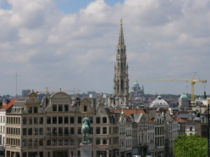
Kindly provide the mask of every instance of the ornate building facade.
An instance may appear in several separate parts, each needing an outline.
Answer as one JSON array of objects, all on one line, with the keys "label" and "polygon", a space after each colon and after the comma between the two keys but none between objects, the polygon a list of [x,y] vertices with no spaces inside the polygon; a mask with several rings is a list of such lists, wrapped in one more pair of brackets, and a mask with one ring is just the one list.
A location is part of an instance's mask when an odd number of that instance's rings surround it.
[{"label": "ornate building facade", "polygon": [[81,130],[83,117],[88,116],[91,120],[91,131],[89,135],[90,141],[92,142],[93,152],[93,157],[101,157],[117,156],[119,139],[118,134],[118,127],[116,117],[105,108],[103,104],[93,104],[90,99],[85,98],[73,104],[70,96],[62,91],[56,93],[47,95],[41,100],[39,99],[37,94],[33,92],[26,98],[22,100],[17,100],[10,111],[6,115],[6,132],[5,157],[10,157],[80,157],[80,143],[82,139],[82,135]]}]

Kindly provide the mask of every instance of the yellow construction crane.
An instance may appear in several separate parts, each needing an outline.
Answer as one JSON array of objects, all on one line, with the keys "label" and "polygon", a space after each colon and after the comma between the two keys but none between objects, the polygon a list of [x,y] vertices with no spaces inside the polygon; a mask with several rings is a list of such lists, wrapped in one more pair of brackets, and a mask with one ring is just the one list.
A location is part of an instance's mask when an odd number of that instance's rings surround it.
[{"label": "yellow construction crane", "polygon": [[196,72],[195,72],[191,80],[187,79],[136,79],[136,81],[158,81],[173,82],[183,82],[190,83],[191,85],[191,101],[194,101],[195,98],[194,93],[194,85],[197,83],[205,83],[203,84],[207,83],[207,80],[196,80],[195,78],[197,74]]}]

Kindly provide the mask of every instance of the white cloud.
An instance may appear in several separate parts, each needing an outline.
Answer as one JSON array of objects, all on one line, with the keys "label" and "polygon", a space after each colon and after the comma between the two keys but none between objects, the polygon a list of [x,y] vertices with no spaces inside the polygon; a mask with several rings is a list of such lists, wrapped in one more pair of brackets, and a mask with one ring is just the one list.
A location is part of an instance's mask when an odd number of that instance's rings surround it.
[{"label": "white cloud", "polygon": [[[58,86],[67,88],[66,86],[88,90],[112,91],[113,68],[117,41],[119,30],[119,20],[122,16],[124,20],[124,32],[127,49],[127,53],[129,66],[130,80],[141,76],[158,78],[170,76],[179,77],[183,77],[197,71],[203,79],[208,79],[210,76],[207,72],[209,66],[208,62],[210,58],[209,50],[210,34],[210,0],[182,0],[178,1],[174,0],[126,0],[113,6],[106,4],[104,0],[96,0],[92,2],[85,8],[81,9],[78,13],[70,14],[65,14],[58,10],[52,0],[33,0],[32,2],[27,0],[7,0],[12,9],[6,10],[0,9],[0,66],[4,68],[1,72],[8,78],[12,72],[19,71],[24,76],[23,79],[27,83],[20,88],[32,88],[32,84],[40,88],[46,85],[54,87]],[[9,84],[6,80],[0,80],[5,85],[0,92],[11,92],[6,89]],[[149,85],[144,88],[153,89]],[[34,80],[34,75],[39,76]],[[49,82],[48,76],[52,80]],[[210,88],[207,89],[210,93]]]}]

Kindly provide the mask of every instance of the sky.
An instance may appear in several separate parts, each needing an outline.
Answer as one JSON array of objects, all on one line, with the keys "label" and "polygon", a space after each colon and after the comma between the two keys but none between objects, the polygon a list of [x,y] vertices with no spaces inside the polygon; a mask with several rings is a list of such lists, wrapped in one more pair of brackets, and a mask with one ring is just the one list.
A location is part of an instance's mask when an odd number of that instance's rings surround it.
[{"label": "sky", "polygon": [[[98,0],[35,0],[31,1],[25,0],[0,0],[0,95],[9,94],[15,95],[16,89],[16,72],[17,74],[17,87],[19,95],[22,89],[28,89],[43,90],[47,87],[52,91],[60,88],[64,90],[74,89],[78,89],[82,92],[91,91],[104,92],[113,93],[113,88],[114,64],[117,44],[120,26],[120,19],[123,18],[123,26],[126,45],[129,71],[130,90],[135,79],[153,79],[157,78],[178,79],[191,79],[194,72],[198,72],[196,78],[210,81],[210,0]],[[159,82],[139,81],[140,85],[144,85],[145,93],[160,94],[166,93],[175,94],[190,93],[190,85],[183,82]],[[209,95],[210,91],[209,83],[205,84],[195,84],[195,94],[202,94],[205,89]]]}]

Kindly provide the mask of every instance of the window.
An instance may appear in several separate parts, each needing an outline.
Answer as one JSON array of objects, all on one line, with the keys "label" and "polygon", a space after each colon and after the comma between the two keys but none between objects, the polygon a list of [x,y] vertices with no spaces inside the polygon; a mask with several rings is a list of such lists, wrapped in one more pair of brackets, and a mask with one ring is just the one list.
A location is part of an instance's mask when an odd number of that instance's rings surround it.
[{"label": "window", "polygon": [[53,145],[57,145],[57,140],[55,139],[53,139]]},{"label": "window", "polygon": [[39,139],[39,145],[42,146],[43,146],[43,139]]},{"label": "window", "polygon": [[27,135],[27,129],[25,128],[23,128],[22,133],[23,131],[23,135]]},{"label": "window", "polygon": [[64,123],[67,124],[68,124],[68,117],[64,117]]},{"label": "window", "polygon": [[87,106],[84,106],[84,112],[87,112]]},{"label": "window", "polygon": [[29,124],[33,124],[33,121],[31,116],[29,119]]},{"label": "window", "polygon": [[96,141],[96,145],[99,145],[100,143],[100,138],[97,138]]},{"label": "window", "polygon": [[100,127],[97,127],[96,130],[96,134],[100,134]]},{"label": "window", "polygon": [[36,117],[34,117],[34,124],[38,124],[38,118]]},{"label": "window", "polygon": [[78,123],[80,124],[82,122],[82,118],[80,117],[78,117]]},{"label": "window", "polygon": [[32,113],[32,107],[29,107],[28,112],[28,113]]},{"label": "window", "polygon": [[64,141],[64,145],[68,145],[68,139],[65,139]]},{"label": "window", "polygon": [[93,127],[90,127],[90,133],[88,134],[93,134]]},{"label": "window", "polygon": [[55,104],[53,104],[53,111],[57,111],[57,105]]},{"label": "window", "polygon": [[49,126],[47,129],[47,135],[51,135],[51,128]]},{"label": "window", "polygon": [[60,127],[59,130],[59,135],[63,135],[63,128]]},{"label": "window", "polygon": [[118,127],[113,127],[113,134],[117,134],[118,132]]},{"label": "window", "polygon": [[67,135],[68,135],[69,131],[68,133],[68,128],[66,128],[68,127],[64,128],[64,134]]},{"label": "window", "polygon": [[70,123],[73,124],[74,122],[74,117],[70,117]]},{"label": "window", "polygon": [[47,117],[47,124],[51,124],[51,117]]},{"label": "window", "polygon": [[70,128],[70,134],[74,134],[74,128]]},{"label": "window", "polygon": [[35,128],[34,131],[34,135],[38,135],[38,128]]},{"label": "window", "polygon": [[64,107],[64,111],[67,112],[69,111],[69,107],[68,104],[65,104]]},{"label": "window", "polygon": [[57,128],[53,128],[52,133],[53,131],[53,135],[57,135]]},{"label": "window", "polygon": [[38,113],[38,107],[34,107],[34,113]]},{"label": "window", "polygon": [[[70,142],[70,145],[74,145],[74,139],[72,139],[68,142]],[[72,154],[72,156],[73,156],[73,155]]]},{"label": "window", "polygon": [[76,133],[81,134],[81,128],[78,128],[78,132]]},{"label": "window", "polygon": [[60,125],[61,124],[63,123],[63,117],[59,117],[58,120]]},{"label": "window", "polygon": [[63,141],[64,140],[60,139],[58,145],[63,145]]},{"label": "window", "polygon": [[61,112],[63,111],[63,106],[60,104],[58,107],[58,111]]},{"label": "window", "polygon": [[29,128],[28,131],[28,135],[32,135],[32,128]]},{"label": "window", "polygon": [[190,131],[192,131],[192,127],[190,127]]},{"label": "window", "polygon": [[103,123],[107,123],[107,117],[103,117]]},{"label": "window", "polygon": [[93,117],[90,117],[90,122],[92,125],[93,121]]},{"label": "window", "polygon": [[39,152],[39,157],[43,157],[43,152]]},{"label": "window", "polygon": [[103,143],[104,145],[107,144],[107,139],[103,139]]},{"label": "window", "polygon": [[105,127],[103,127],[103,134],[107,134],[107,128]]},{"label": "window", "polygon": [[100,124],[100,117],[96,117],[96,123],[99,124]]},{"label": "window", "polygon": [[23,117],[23,122],[22,120],[23,124],[27,124],[27,118],[25,117]]},{"label": "window", "polygon": [[43,128],[39,128],[39,135],[43,135]]},{"label": "window", "polygon": [[37,147],[38,145],[38,139],[35,139],[34,142],[34,146]]},{"label": "window", "polygon": [[43,124],[43,117],[40,117],[39,120],[39,124]]},{"label": "window", "polygon": [[57,122],[57,117],[53,117],[53,124],[56,124]]},{"label": "window", "polygon": [[51,145],[51,140],[47,140],[47,144],[48,146]]}]

